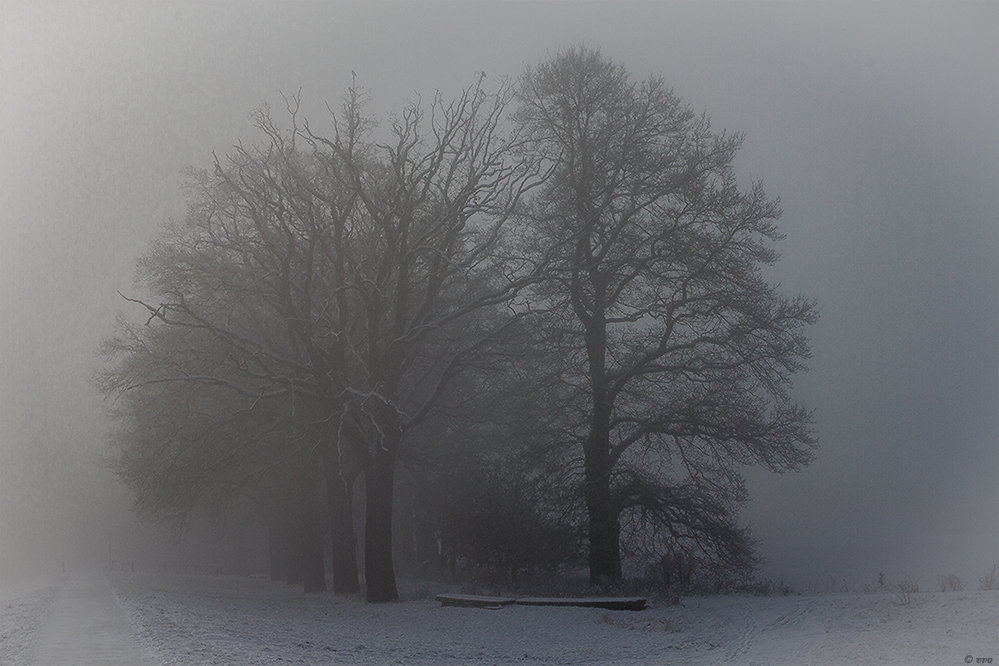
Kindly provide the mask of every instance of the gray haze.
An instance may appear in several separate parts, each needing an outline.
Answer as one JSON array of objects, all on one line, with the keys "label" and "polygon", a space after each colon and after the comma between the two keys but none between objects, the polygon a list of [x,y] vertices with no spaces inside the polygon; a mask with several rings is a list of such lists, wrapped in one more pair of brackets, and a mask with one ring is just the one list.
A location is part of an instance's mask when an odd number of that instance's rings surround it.
[{"label": "gray haze", "polygon": [[974,582],[999,556],[999,3],[741,3],[517,2],[433,3],[38,3],[6,0],[0,8],[0,564],[9,574],[26,564],[54,568],[60,560],[98,562],[110,552],[144,553],[136,534],[163,540],[161,533],[133,525],[127,495],[99,465],[106,428],[101,400],[87,382],[97,363],[94,351],[125,304],[115,291],[129,292],[135,259],[163,222],[185,212],[178,171],[189,165],[204,167],[239,140],[256,141],[247,115],[262,102],[281,108],[281,92],[301,91],[309,119],[320,125],[325,101],[338,105],[354,71],[373,97],[371,110],[385,115],[408,98],[472,84],[482,69],[493,81],[570,44],[596,45],[639,77],[660,72],[684,100],[711,115],[715,127],[747,134],[738,164],[744,185],[755,177],[784,202],[782,260],[773,274],[787,290],[818,298],[822,321],[812,329],[813,368],[797,382],[796,395],[817,411],[818,459],[802,473],[775,476],[749,472],[753,500],[742,516],[756,527],[768,564],[764,574],[801,584],[847,578],[855,585],[885,574],[918,576],[930,587],[938,574],[954,572]]}]

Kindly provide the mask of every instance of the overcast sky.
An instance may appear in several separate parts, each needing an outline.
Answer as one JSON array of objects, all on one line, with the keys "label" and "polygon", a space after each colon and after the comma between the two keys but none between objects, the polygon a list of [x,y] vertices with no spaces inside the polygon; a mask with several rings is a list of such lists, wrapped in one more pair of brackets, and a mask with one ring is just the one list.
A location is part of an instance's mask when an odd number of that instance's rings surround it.
[{"label": "overcast sky", "polygon": [[749,473],[754,498],[743,514],[762,540],[768,575],[799,581],[914,575],[958,574],[973,580],[999,558],[999,3],[655,2],[272,3],[43,3],[6,0],[0,4],[0,466],[0,541],[23,540],[26,509],[50,530],[67,516],[90,531],[115,510],[122,498],[105,477],[81,471],[102,449],[101,402],[88,383],[100,339],[110,332],[143,246],[167,219],[184,215],[180,169],[207,166],[239,140],[256,141],[247,115],[262,102],[281,106],[280,92],[301,91],[312,125],[323,122],[323,103],[338,105],[354,70],[383,116],[411,98],[474,83],[481,70],[494,82],[568,45],[596,45],[639,77],[661,73],[681,98],[711,116],[715,128],[746,133],[737,163],[744,185],[757,178],[784,203],[782,261],[773,275],[786,289],[818,299],[822,321],[812,328],[812,370],[797,381],[796,396],[817,410],[818,459],[802,473],[777,476]]}]

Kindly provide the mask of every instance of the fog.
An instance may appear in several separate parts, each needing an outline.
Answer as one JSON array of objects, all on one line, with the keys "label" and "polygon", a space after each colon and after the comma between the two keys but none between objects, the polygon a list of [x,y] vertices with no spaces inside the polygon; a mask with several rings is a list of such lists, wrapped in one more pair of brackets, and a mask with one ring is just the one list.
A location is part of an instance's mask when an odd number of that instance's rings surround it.
[{"label": "fog", "polygon": [[596,45],[640,78],[660,72],[682,99],[711,116],[714,128],[746,133],[737,164],[743,185],[756,178],[783,201],[781,260],[771,275],[789,292],[816,298],[822,319],[810,331],[814,356],[793,393],[816,412],[818,458],[802,472],[779,475],[748,471],[752,498],[741,517],[760,537],[766,575],[803,585],[832,578],[857,585],[885,573],[922,576],[926,584],[951,571],[971,581],[999,558],[999,7],[996,3],[661,2],[295,3],[39,3],[16,0],[0,4],[0,582],[23,572],[149,558],[175,547],[177,561],[201,558],[221,544],[211,531],[173,547],[167,530],[135,522],[128,493],[102,464],[107,428],[102,400],[89,382],[100,361],[94,351],[126,304],[136,259],[164,222],[185,213],[180,173],[185,166],[207,167],[239,140],[257,141],[248,114],[263,102],[282,108],[281,92],[301,92],[306,117],[322,123],[324,103],[338,104],[354,72],[372,95],[371,109],[383,117],[409,98],[459,90],[484,70],[490,79],[512,76],[563,46]]}]

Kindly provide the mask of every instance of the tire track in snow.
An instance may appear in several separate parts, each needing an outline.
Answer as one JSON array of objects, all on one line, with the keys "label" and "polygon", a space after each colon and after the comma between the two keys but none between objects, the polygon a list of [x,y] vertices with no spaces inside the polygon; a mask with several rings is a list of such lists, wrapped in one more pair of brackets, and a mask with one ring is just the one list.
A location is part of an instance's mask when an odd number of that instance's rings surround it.
[{"label": "tire track in snow", "polygon": [[739,611],[742,621],[738,635],[738,640],[734,647],[726,653],[722,659],[722,663],[745,663],[744,658],[754,641],[758,636],[760,632],[760,626],[753,614],[747,608],[745,604],[740,604]]},{"label": "tire track in snow", "polygon": [[768,625],[768,628],[782,628],[796,625],[802,622],[810,616],[814,611],[816,607],[816,601],[813,600],[803,601],[797,604]]}]

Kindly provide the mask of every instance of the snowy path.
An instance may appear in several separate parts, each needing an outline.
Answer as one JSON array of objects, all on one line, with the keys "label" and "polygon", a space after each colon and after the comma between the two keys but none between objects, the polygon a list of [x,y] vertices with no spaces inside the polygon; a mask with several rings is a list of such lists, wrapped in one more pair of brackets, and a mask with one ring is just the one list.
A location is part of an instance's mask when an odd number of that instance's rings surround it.
[{"label": "snowy path", "polygon": [[76,575],[68,578],[53,601],[44,624],[38,631],[33,663],[39,666],[142,666],[149,661],[134,637],[125,612],[106,578],[100,573]]}]

